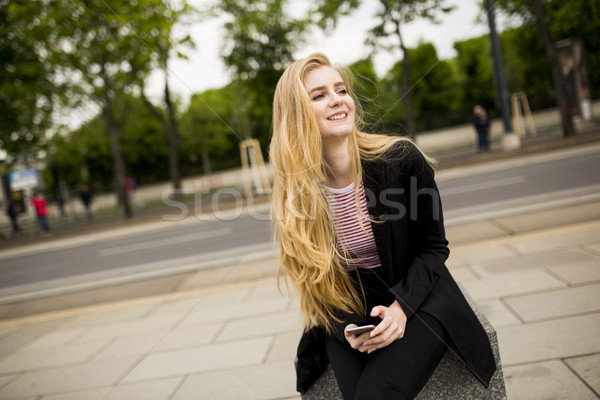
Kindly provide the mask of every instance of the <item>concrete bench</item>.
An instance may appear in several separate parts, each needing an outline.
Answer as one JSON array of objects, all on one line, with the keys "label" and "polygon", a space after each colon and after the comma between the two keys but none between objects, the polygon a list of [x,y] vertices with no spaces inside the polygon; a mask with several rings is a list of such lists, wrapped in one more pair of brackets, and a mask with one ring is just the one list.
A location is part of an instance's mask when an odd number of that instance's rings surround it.
[{"label": "concrete bench", "polygon": [[[455,352],[447,351],[431,378],[416,398],[420,400],[458,399],[499,400],[506,400],[506,393],[496,332],[490,323],[475,303],[463,290],[466,298],[482,324],[489,338],[496,362],[497,368],[491,380],[488,388],[484,387],[471,373]],[[329,365],[324,373],[307,392],[301,396],[301,400],[343,400],[332,369]]]}]

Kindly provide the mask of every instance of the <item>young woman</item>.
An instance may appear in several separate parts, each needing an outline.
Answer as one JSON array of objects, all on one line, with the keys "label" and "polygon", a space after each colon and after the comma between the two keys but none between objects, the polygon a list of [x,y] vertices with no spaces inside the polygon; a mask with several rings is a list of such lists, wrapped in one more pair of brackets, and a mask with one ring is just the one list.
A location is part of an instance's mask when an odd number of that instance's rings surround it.
[{"label": "young woman", "polygon": [[[427,381],[451,343],[470,369],[486,387],[496,367],[487,335],[444,264],[449,252],[445,237],[440,199],[428,159],[410,141],[391,136],[367,134],[359,130],[360,108],[354,98],[346,70],[332,66],[325,55],[314,54],[293,64],[281,76],[275,92],[273,111],[273,135],[270,147],[270,159],[274,168],[273,219],[280,246],[282,270],[298,292],[306,328],[299,345],[296,364],[299,392],[305,392],[331,363],[344,399],[407,399],[415,397]],[[357,335],[349,334],[346,329],[367,324],[376,325],[371,331]]]}]

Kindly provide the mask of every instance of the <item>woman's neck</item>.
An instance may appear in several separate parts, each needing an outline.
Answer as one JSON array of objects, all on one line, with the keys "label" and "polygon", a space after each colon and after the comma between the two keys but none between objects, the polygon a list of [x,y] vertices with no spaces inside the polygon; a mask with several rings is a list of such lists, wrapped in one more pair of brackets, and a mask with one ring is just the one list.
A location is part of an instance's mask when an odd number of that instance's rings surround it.
[{"label": "woman's neck", "polygon": [[339,138],[331,139],[323,144],[323,156],[325,161],[329,168],[326,185],[330,187],[335,188],[343,188],[348,186],[354,179],[351,159],[348,148],[348,139],[347,138]]}]

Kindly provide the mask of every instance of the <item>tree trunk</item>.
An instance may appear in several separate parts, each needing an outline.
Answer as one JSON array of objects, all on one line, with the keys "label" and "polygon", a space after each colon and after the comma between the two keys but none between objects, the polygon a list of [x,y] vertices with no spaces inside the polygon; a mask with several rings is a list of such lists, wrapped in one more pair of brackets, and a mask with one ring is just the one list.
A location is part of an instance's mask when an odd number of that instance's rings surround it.
[{"label": "tree trunk", "polygon": [[411,68],[409,55],[407,50],[404,45],[400,29],[400,25],[399,21],[394,21],[396,29],[396,33],[399,39],[401,51],[403,55],[402,66],[402,78],[401,82],[402,100],[404,110],[406,127],[404,131],[401,129],[400,134],[408,134],[409,137],[414,140],[416,136],[415,129],[415,125],[412,106],[412,97],[410,87],[410,80]]},{"label": "tree trunk", "polygon": [[171,99],[167,75],[165,72],[165,87],[164,91],[165,97],[165,102],[167,110],[169,122],[165,124],[165,133],[168,146],[169,162],[169,172],[170,176],[176,196],[181,195],[181,181],[179,165],[179,134],[178,127],[173,104]]},{"label": "tree trunk", "polygon": [[101,74],[104,82],[104,105],[103,110],[106,126],[106,132],[110,142],[113,161],[113,173],[115,185],[115,192],[117,196],[118,202],[123,208],[124,217],[129,219],[132,215],[132,211],[127,194],[125,178],[125,166],[120,143],[121,133],[115,118],[114,109],[112,88],[110,82],[103,65],[102,66]]},{"label": "tree trunk", "polygon": [[572,121],[572,117],[569,112],[567,83],[561,74],[555,47],[551,37],[549,29],[546,22],[543,6],[541,0],[533,0],[535,14],[540,33],[545,49],[548,60],[551,66],[552,75],[557,96],[558,105],[560,111],[562,128],[564,137],[569,137],[577,135]]},{"label": "tree trunk", "polygon": [[211,173],[210,160],[208,152],[204,147],[201,152],[203,171],[204,174],[209,174]]},{"label": "tree trunk", "polygon": [[170,91],[167,83],[165,83],[165,101],[169,118],[168,122],[161,111],[153,104],[149,101],[145,94],[145,89],[142,82],[141,89],[141,97],[147,109],[161,124],[167,144],[168,152],[169,176],[173,185],[175,198],[181,196],[181,180],[179,166],[179,139],[178,128],[173,106],[170,96]]}]

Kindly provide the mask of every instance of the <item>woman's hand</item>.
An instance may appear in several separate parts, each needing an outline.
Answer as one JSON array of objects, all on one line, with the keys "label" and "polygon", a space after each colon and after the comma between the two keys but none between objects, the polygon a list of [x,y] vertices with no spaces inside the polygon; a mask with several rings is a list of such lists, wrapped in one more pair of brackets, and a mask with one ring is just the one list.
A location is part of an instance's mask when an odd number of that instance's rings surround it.
[{"label": "woman's hand", "polygon": [[356,349],[362,352],[363,351],[362,346],[364,342],[370,338],[370,332],[365,332],[358,336],[347,332],[347,329],[357,327],[357,324],[350,324],[345,327],[344,333],[346,339],[353,349]]},{"label": "woman's hand", "polygon": [[[388,345],[397,339],[401,339],[404,335],[407,318],[403,310],[396,300],[390,307],[381,306],[375,306],[371,312],[371,317],[379,317],[383,320],[370,332],[365,333],[359,336],[355,336],[346,332],[345,334],[346,340],[350,343],[351,347],[363,352],[371,353]],[[347,328],[357,326],[351,323]]]}]

